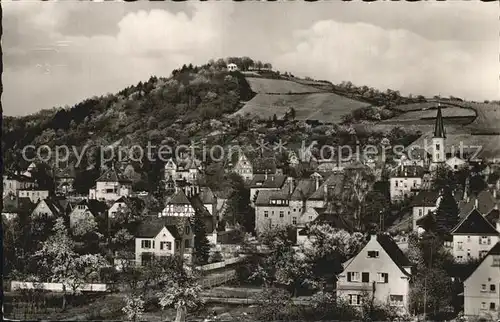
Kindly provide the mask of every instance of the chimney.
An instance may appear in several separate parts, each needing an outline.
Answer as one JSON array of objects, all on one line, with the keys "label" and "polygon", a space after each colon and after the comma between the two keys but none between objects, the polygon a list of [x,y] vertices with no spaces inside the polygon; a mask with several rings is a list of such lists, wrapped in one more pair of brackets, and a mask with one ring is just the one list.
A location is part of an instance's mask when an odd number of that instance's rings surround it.
[{"label": "chimney", "polygon": [[267,168],[265,171],[265,180],[267,180],[268,176],[267,172]]},{"label": "chimney", "polygon": [[315,190],[316,192],[319,188],[319,178],[317,177],[315,177]]},{"label": "chimney", "polygon": [[292,177],[288,177],[289,187],[289,194],[291,195],[293,193],[294,189],[294,181]]},{"label": "chimney", "polygon": [[478,199],[476,196],[474,204],[474,208],[476,208],[477,210],[478,206]]},{"label": "chimney", "polygon": [[496,200],[497,196],[497,190],[495,189],[493,189],[493,196]]},{"label": "chimney", "polygon": [[377,236],[376,231],[375,233],[374,231],[370,233],[370,240],[376,240]]},{"label": "chimney", "polygon": [[494,210],[498,210],[498,204],[497,202],[494,206]]}]

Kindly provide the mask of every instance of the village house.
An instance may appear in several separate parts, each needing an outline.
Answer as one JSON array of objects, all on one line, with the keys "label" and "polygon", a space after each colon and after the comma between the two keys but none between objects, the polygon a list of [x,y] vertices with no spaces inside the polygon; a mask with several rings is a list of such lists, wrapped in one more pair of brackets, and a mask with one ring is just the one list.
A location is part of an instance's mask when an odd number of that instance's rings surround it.
[{"label": "village house", "polygon": [[205,227],[207,233],[212,233],[216,226],[216,219],[207,209],[200,198],[198,193],[192,193],[189,189],[187,195],[184,190],[180,189],[167,201],[163,210],[159,213],[159,217],[184,217],[193,219],[195,215],[202,217]]},{"label": "village house", "polygon": [[176,255],[189,258],[192,252],[194,245],[194,235],[192,227],[188,218],[182,217],[163,217],[148,219],[139,226],[138,231],[135,237],[135,258],[137,266],[141,266],[151,261],[154,257],[171,256]]},{"label": "village house", "polygon": [[483,258],[480,263],[471,275],[464,281],[464,315],[469,318],[476,318],[478,317],[485,318],[491,321],[497,321],[500,317],[500,243],[496,243]]},{"label": "village house", "polygon": [[459,202],[460,217],[463,218],[469,214],[474,208],[476,209],[484,216],[488,214],[500,205],[500,201],[496,189],[485,189],[476,195],[468,196],[466,195],[464,199]]},{"label": "village house", "polygon": [[31,162],[25,171],[25,172],[22,173],[22,175],[28,177],[32,177],[33,172],[36,170],[37,166],[35,162]]},{"label": "village house", "polygon": [[96,220],[99,219],[103,220],[107,220],[107,211],[108,209],[106,203],[104,202],[93,199],[84,200],[76,204],[69,215],[69,220],[70,228],[72,228],[80,222],[80,221],[90,219]]},{"label": "village house", "polygon": [[115,201],[108,210],[108,218],[114,218],[118,212],[132,212],[136,214],[142,214],[145,209],[145,203],[142,199],[135,197],[121,197]]},{"label": "village house", "polygon": [[251,163],[245,155],[241,152],[237,161],[233,169],[234,172],[240,175],[243,179],[247,181],[251,181],[253,178],[253,167]]},{"label": "village house", "polygon": [[410,205],[412,210],[412,229],[414,232],[418,232],[418,228],[417,221],[437,209],[437,205],[436,204],[439,196],[439,192],[427,190],[423,190],[418,193],[412,201]]},{"label": "village house", "polygon": [[390,179],[390,194],[391,202],[401,201],[415,194],[421,187],[424,174],[424,168],[417,166],[400,166],[392,171]]},{"label": "village house", "polygon": [[45,198],[47,199],[40,200],[36,206],[31,213],[31,218],[55,218],[62,217],[68,215],[71,210],[71,206],[68,201],[63,199],[49,198]]},{"label": "village house", "polygon": [[258,193],[262,191],[279,191],[283,186],[285,182],[287,177],[283,175],[278,175],[270,174],[264,173],[266,174],[256,174],[250,184],[250,203],[253,208]]},{"label": "village house", "polygon": [[483,258],[488,252],[500,239],[500,233],[477,209],[473,209],[466,217],[462,219],[460,223],[450,232],[453,237],[453,256],[458,261],[464,261]]},{"label": "village house", "polygon": [[396,308],[402,313],[409,313],[409,298],[411,270],[411,264],[407,258],[390,236],[383,234],[372,234],[368,242],[359,253],[344,264],[344,271],[338,276],[337,287],[337,296],[345,300],[351,305],[359,308],[363,301],[368,301],[370,298],[364,298],[364,295],[372,296],[378,303],[385,304],[387,303]]},{"label": "village house", "polygon": [[178,163],[178,164],[171,158],[167,161],[164,167],[164,180],[167,181],[171,180],[176,181],[185,181],[192,184],[197,183],[202,170],[202,165],[200,161],[194,158],[187,157]]},{"label": "village house", "polygon": [[61,195],[66,195],[72,193],[74,190],[73,184],[74,186],[75,177],[74,168],[70,167],[65,167],[67,168],[59,169],[57,170],[55,176],[56,194]]},{"label": "village house", "polygon": [[112,202],[118,199],[123,196],[129,196],[132,192],[132,183],[130,179],[126,177],[112,166],[112,167],[103,173],[96,181],[96,186],[89,190],[89,199],[93,199],[101,201]]},{"label": "village house", "polygon": [[295,222],[292,221],[291,211],[289,203],[293,190],[293,181],[290,177],[286,184],[279,190],[267,190],[259,191],[255,203],[255,222],[256,232],[260,233],[268,229],[283,227],[293,224],[296,224],[296,217],[295,217]]},{"label": "village house", "polygon": [[30,199],[32,203],[37,203],[41,200],[49,197],[49,191],[47,190],[34,188],[30,188],[28,189],[21,189],[17,191],[18,193],[18,197],[23,198],[28,198]]},{"label": "village house", "polygon": [[3,197],[10,194],[17,195],[18,190],[30,189],[35,188],[36,184],[33,178],[18,174],[8,174],[3,176]]},{"label": "village house", "polygon": [[7,220],[11,220],[17,217],[21,214],[30,214],[35,206],[29,198],[19,198],[17,195],[10,194],[3,197],[2,217]]}]

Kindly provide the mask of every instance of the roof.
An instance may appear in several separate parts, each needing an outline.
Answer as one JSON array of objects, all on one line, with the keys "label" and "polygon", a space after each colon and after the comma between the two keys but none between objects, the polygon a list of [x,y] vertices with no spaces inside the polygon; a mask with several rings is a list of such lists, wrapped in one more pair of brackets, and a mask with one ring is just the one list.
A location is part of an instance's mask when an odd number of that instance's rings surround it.
[{"label": "roof", "polygon": [[386,252],[393,261],[401,270],[401,271],[407,275],[409,275],[407,271],[403,268],[406,267],[412,266],[412,265],[406,256],[401,250],[394,240],[390,236],[386,234],[377,234],[377,241]]},{"label": "roof", "polygon": [[461,221],[455,228],[451,230],[451,234],[459,234],[482,235],[500,235],[500,234],[492,224],[476,209],[471,212],[464,218]]},{"label": "roof", "polygon": [[163,217],[161,218],[150,218],[142,222],[139,226],[136,234],[136,238],[155,238],[165,226],[175,239],[181,239],[181,236],[178,231],[177,226],[169,221],[168,217]]},{"label": "roof", "polygon": [[414,207],[419,206],[435,206],[439,193],[438,191],[423,190],[418,193],[412,200],[410,205]]},{"label": "roof", "polygon": [[41,202],[45,202],[45,203],[49,208],[51,211],[55,216],[59,216],[64,215],[66,211],[66,206],[65,208],[64,203],[62,203],[58,200],[56,200],[52,198],[47,198],[45,199],[40,201],[39,203]]},{"label": "roof", "polygon": [[[290,198],[290,191],[289,183],[287,183],[279,190],[265,190],[259,191],[256,198],[255,205],[270,205],[270,200],[289,200]],[[280,204],[276,204],[276,206],[286,206],[281,204]]]},{"label": "roof", "polygon": [[80,205],[86,205],[91,213],[94,217],[104,214],[107,210],[108,208],[105,202],[99,201],[94,199],[91,199],[87,200],[83,200],[77,204]]},{"label": "roof", "polygon": [[[280,175],[268,174],[266,179],[266,174],[256,174],[252,180],[250,184],[251,189],[252,188],[281,188],[286,180],[286,176],[284,175]],[[257,183],[261,183],[260,185]]]},{"label": "roof", "polygon": [[263,174],[267,171],[269,175],[269,173],[274,174],[276,171],[277,166],[276,161],[274,158],[256,158],[252,160],[253,172]]},{"label": "roof", "polygon": [[460,216],[464,217],[470,213],[474,209],[477,199],[477,209],[482,215],[486,215],[494,209],[496,205],[500,206],[500,202],[493,197],[492,193],[488,190],[482,190],[477,196],[473,196],[467,201],[463,201],[459,202]]},{"label": "roof", "polygon": [[200,199],[199,195],[195,195],[189,199],[190,204],[191,204],[195,211],[195,214],[199,216],[206,217],[212,217],[212,216],[208,210],[204,205],[202,200]]},{"label": "roof", "polygon": [[343,189],[344,181],[344,174],[340,173],[335,173],[330,175],[310,197],[310,199],[317,200],[322,200],[326,198],[325,190],[328,191],[328,190],[335,195],[341,194],[345,190]]},{"label": "roof", "polygon": [[434,133],[434,137],[437,138],[446,138],[443,120],[442,116],[441,107],[439,103],[438,102],[437,114],[435,124]]},{"label": "roof", "polygon": [[170,198],[167,202],[167,204],[188,205],[191,204],[183,190],[184,189],[178,189],[178,191],[174,193],[174,195],[170,197]]},{"label": "roof", "polygon": [[57,168],[55,172],[56,172],[55,175],[56,178],[74,178],[76,177],[75,173],[75,169],[72,167],[66,167],[64,168]]},{"label": "roof", "polygon": [[500,242],[497,242],[489,251],[486,255],[482,258],[477,266],[476,270],[475,270],[466,278],[468,279],[486,259],[490,256],[500,256]]},{"label": "roof", "polygon": [[214,194],[210,188],[208,187],[201,187],[200,190],[199,196],[203,203],[206,204],[212,204],[215,202],[216,198]]},{"label": "roof", "polygon": [[498,209],[494,209],[484,217],[493,225],[500,223],[500,212]]},{"label": "roof", "polygon": [[132,181],[124,175],[113,167],[103,173],[96,181],[97,182],[121,182],[125,183],[125,182],[129,183]]},{"label": "roof", "polygon": [[316,184],[314,179],[302,179],[296,183],[296,186],[291,196],[291,200],[301,200],[309,198],[315,191],[315,184]]},{"label": "roof", "polygon": [[423,167],[416,165],[407,165],[403,166],[399,166],[397,167],[392,171],[391,172],[391,177],[408,177],[413,178],[417,177],[420,178],[424,176],[425,170]]},{"label": "roof", "polygon": [[22,182],[35,182],[35,180],[33,178],[26,176],[22,174],[17,174],[9,173],[5,175],[7,180],[16,180]]},{"label": "roof", "polygon": [[132,211],[138,212],[142,212],[143,209],[144,211],[145,206],[145,202],[143,199],[136,197],[128,197],[122,196],[113,203],[115,203],[122,202],[126,204],[128,208]]},{"label": "roof", "polygon": [[351,233],[355,230],[354,229],[353,224],[344,216],[336,212],[330,210],[330,209],[327,205],[327,208],[315,208],[319,215],[314,219],[313,223],[327,224],[334,228],[341,229]]},{"label": "roof", "polygon": [[30,198],[24,197],[18,197],[14,195],[8,195],[3,198],[3,205],[2,212],[5,213],[11,213],[26,212],[30,212],[35,208],[35,204],[32,203]]}]

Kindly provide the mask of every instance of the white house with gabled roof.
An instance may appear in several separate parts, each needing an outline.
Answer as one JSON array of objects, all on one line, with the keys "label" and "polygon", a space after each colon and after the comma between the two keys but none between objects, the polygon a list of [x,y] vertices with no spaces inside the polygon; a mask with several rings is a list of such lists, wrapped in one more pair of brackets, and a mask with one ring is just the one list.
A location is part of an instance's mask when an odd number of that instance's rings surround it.
[{"label": "white house with gabled roof", "polygon": [[344,271],[338,276],[337,287],[337,296],[343,299],[353,306],[360,307],[365,299],[364,295],[373,296],[376,302],[383,304],[389,303],[392,306],[398,308],[402,314],[409,313],[409,300],[411,269],[412,265],[393,239],[389,235],[381,234],[372,234],[368,242],[359,253],[344,264]]}]

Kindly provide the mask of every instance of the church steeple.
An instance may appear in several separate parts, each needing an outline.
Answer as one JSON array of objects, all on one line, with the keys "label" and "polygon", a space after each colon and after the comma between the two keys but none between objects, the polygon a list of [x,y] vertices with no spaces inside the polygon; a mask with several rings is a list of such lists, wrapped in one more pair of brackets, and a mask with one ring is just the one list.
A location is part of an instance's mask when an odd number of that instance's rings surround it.
[{"label": "church steeple", "polygon": [[434,138],[446,138],[445,134],[444,125],[442,117],[441,107],[439,101],[438,103],[438,107],[436,121],[435,120]]}]

